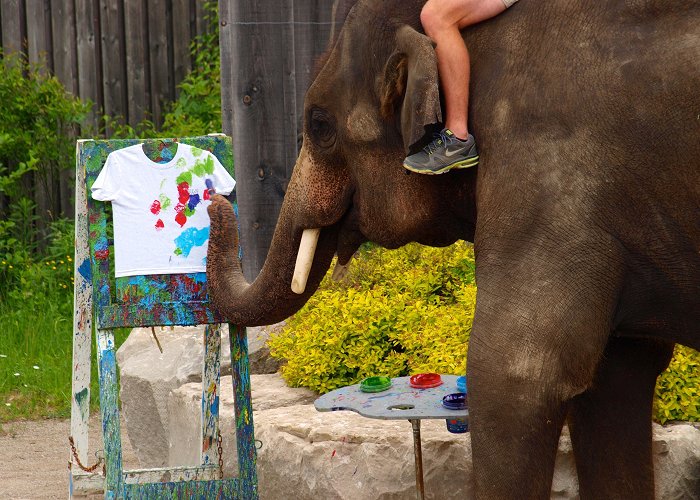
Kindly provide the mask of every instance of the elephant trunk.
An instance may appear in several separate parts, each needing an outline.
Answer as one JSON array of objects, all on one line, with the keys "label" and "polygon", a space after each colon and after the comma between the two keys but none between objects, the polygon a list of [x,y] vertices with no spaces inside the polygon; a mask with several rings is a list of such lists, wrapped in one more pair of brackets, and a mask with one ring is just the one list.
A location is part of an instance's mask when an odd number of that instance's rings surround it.
[{"label": "elephant trunk", "polygon": [[[217,311],[231,323],[246,326],[256,326],[276,323],[290,316],[300,309],[317,288],[329,267],[336,250],[338,230],[332,227],[310,230],[318,241],[304,242],[304,246],[311,247],[316,246],[316,255],[296,257],[302,238],[303,228],[294,226],[289,207],[290,200],[285,199],[272,240],[270,250],[259,276],[250,285],[244,278],[238,256],[238,233],[237,222],[232,206],[223,196],[215,195],[208,210],[211,224],[207,264],[207,278],[209,294]],[[301,266],[308,270],[295,276],[296,260],[301,260]]]}]

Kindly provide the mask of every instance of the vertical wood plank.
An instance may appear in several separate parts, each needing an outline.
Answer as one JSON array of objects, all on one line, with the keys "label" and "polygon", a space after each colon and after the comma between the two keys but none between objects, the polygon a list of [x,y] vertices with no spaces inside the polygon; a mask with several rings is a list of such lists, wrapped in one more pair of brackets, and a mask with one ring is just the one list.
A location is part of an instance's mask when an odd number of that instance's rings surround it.
[{"label": "vertical wood plank", "polygon": [[265,260],[289,177],[296,158],[296,101],[293,17],[293,0],[259,2],[255,0],[225,1],[219,2],[222,67],[222,114],[224,132],[233,137],[236,154],[237,194],[240,210],[240,228],[243,251],[243,271],[249,281],[256,276]]},{"label": "vertical wood plank", "polygon": [[[105,114],[115,117],[120,117],[120,122],[128,120],[128,115],[125,61],[125,41],[122,36],[124,29],[123,4],[121,0],[104,0],[101,6],[100,18],[101,26],[101,49],[103,56],[103,66],[102,70],[103,76],[104,110]],[[111,130],[107,130],[108,135]]]},{"label": "vertical wood plank", "polygon": [[104,108],[103,88],[100,39],[99,0],[75,0],[76,31],[77,41],[78,89],[79,96],[84,100],[88,100],[93,103],[93,109],[86,121],[94,128],[93,136],[97,134],[100,122],[99,116]]},{"label": "vertical wood plank", "polygon": [[[175,84],[181,82],[190,70],[192,66],[190,59],[190,44],[195,34],[191,33],[190,10],[190,0],[172,0],[173,4],[173,13],[172,17],[173,31],[173,35],[171,42],[173,49],[173,59],[174,63],[173,74],[173,80]],[[179,90],[175,87],[175,94],[173,98],[176,99],[179,94]]]},{"label": "vertical wood plank", "polygon": [[152,93],[151,105],[153,120],[157,125],[162,124],[165,104],[173,98],[170,92],[171,87],[175,89],[169,73],[168,36],[168,24],[171,23],[172,3],[167,0],[150,0],[148,4],[148,15],[149,41],[151,62],[150,67],[150,77]]},{"label": "vertical wood plank", "polygon": [[224,325],[218,324],[205,325],[204,338],[204,357],[202,369],[202,402],[201,425],[201,448],[200,465],[218,465],[218,443],[217,438],[219,434],[220,398],[221,391],[220,380],[220,364],[221,338]]},{"label": "vertical wood plank", "polygon": [[[52,24],[54,73],[69,93],[79,96],[77,54],[77,35],[76,30],[75,7],[73,1],[51,0],[51,16]],[[61,214],[73,219],[75,213],[73,200],[74,186],[74,171],[68,170],[60,173],[59,184],[59,196],[60,200],[59,207]]]},{"label": "vertical wood plank", "polygon": [[151,93],[149,73],[150,57],[148,43],[148,25],[146,0],[127,0],[125,4],[125,18],[126,80],[128,84],[128,122],[131,126],[135,126],[149,116]]},{"label": "vertical wood plank", "polygon": [[[50,0],[25,0],[27,19],[27,53],[29,63],[39,69],[39,73],[52,73],[53,67],[51,32],[51,21]],[[56,217],[60,209],[59,194],[59,176],[51,170],[42,170],[33,172],[32,192],[38,218],[36,222],[35,229],[39,236],[39,243],[43,246],[48,228],[46,221]]]},{"label": "vertical wood plank", "polygon": [[[79,141],[76,150],[76,205],[74,272],[73,345],[71,415],[71,429],[70,434],[74,441],[78,457],[82,463],[88,463],[88,428],[90,393],[91,356],[92,316],[92,280],[88,241],[88,216],[87,195],[85,178],[86,170],[83,153],[87,144],[93,141]],[[74,464],[72,453],[68,463]]]},{"label": "vertical wood plank", "polygon": [[7,53],[16,52],[21,52],[26,49],[26,13],[24,0],[3,0],[0,3],[0,13],[2,36],[2,41],[3,52]]},{"label": "vertical wood plank", "polygon": [[105,498],[122,498],[124,485],[120,421],[118,384],[114,338],[112,330],[104,330],[97,328],[96,333],[96,342],[100,397],[100,407],[102,423],[105,463]]},{"label": "vertical wood plank", "polygon": [[29,62],[33,64],[44,63],[46,68],[50,71],[53,71],[52,35],[51,10],[50,0],[26,0],[27,26],[27,50]]},{"label": "vertical wood plank", "polygon": [[236,437],[240,484],[240,498],[251,499],[258,499],[257,484],[257,473],[256,466],[257,454],[255,446],[253,413],[249,367],[247,332],[245,328],[240,326],[229,324],[229,338],[231,357],[232,379],[234,399]]},{"label": "vertical wood plank", "polygon": [[207,13],[206,3],[213,0],[209,0],[205,1],[194,1],[195,15],[194,19],[196,28],[194,32],[193,31],[193,36],[197,36],[205,34],[210,31],[208,22],[206,17]]}]

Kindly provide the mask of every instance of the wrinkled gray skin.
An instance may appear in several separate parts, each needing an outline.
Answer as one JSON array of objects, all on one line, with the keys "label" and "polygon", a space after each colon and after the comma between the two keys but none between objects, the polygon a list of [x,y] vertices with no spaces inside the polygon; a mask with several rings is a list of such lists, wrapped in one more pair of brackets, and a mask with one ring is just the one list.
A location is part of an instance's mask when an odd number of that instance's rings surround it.
[{"label": "wrinkled gray skin", "polygon": [[[479,292],[468,357],[469,403],[476,497],[485,499],[544,498],[549,496],[558,436],[567,417],[575,452],[582,498],[653,498],[650,415],[654,378],[667,365],[674,341],[700,349],[700,2],[651,0],[590,2],[524,0],[499,17],[463,32],[472,54],[471,125],[482,152],[479,169],[436,176],[407,175],[401,164],[407,150],[440,115],[436,62],[431,42],[419,33],[420,0],[361,0],[353,9],[306,97],[303,146],[289,185],[268,259],[259,277],[250,286],[242,279],[235,252],[235,220],[229,204],[220,196],[209,209],[212,220],[208,270],[211,294],[219,310],[234,322],[250,325],[273,323],[294,313],[317,287],[335,252],[345,263],[362,241],[370,240],[392,249],[411,241],[443,246],[461,238],[475,242]],[[323,227],[307,291],[298,297],[289,288],[302,229]]]}]

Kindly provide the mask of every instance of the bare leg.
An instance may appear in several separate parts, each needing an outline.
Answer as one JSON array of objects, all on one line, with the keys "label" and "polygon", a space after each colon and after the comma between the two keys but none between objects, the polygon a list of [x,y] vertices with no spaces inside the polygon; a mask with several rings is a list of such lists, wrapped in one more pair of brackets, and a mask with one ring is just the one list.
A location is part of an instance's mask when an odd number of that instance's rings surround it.
[{"label": "bare leg", "polygon": [[468,114],[469,80],[470,75],[468,50],[460,34],[460,29],[495,16],[505,10],[504,0],[428,0],[421,13],[421,22],[426,33],[436,44],[436,51],[438,62],[438,70],[446,106],[446,125],[458,138],[465,139],[468,134],[467,118]]}]

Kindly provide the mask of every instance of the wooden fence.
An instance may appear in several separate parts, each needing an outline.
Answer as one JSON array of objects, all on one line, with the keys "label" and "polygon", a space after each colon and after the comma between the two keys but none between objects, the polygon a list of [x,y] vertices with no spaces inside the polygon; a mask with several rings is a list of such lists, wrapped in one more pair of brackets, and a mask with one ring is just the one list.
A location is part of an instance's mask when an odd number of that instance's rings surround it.
[{"label": "wooden fence", "polygon": [[161,123],[164,104],[175,99],[177,95],[177,85],[191,68],[190,43],[195,36],[206,32],[209,27],[205,14],[205,2],[194,0],[0,0],[0,43],[4,52],[22,51],[31,63],[45,60],[47,66],[72,94],[95,103],[94,124],[98,126],[99,115],[103,113],[113,117],[122,117],[125,122],[133,126],[145,118]]},{"label": "wooden fence", "polygon": [[243,270],[249,281],[257,275],[265,260],[284,195],[298,152],[298,136],[301,131],[304,95],[311,81],[317,57],[327,48],[330,38],[337,34],[354,0],[219,0],[222,102],[222,119],[224,132],[232,137],[236,160],[237,194],[239,203],[241,243],[244,251]]},{"label": "wooden fence", "polygon": [[[204,2],[200,0],[0,0],[0,43],[3,53],[22,52],[30,63],[43,62],[72,94],[93,103],[93,110],[86,123],[93,129],[82,134],[98,134],[104,127],[101,116],[107,115],[121,123],[135,126],[146,118],[158,125],[162,123],[165,105],[178,97],[177,85],[192,67],[190,45],[195,36],[204,34],[212,29]],[[73,172],[64,172],[59,179],[44,179],[42,183],[35,179],[34,196],[40,221],[37,230],[40,234],[46,229],[43,220],[47,214],[73,215]],[[7,202],[0,194],[0,213]],[[112,131],[107,126],[106,135]]]}]

